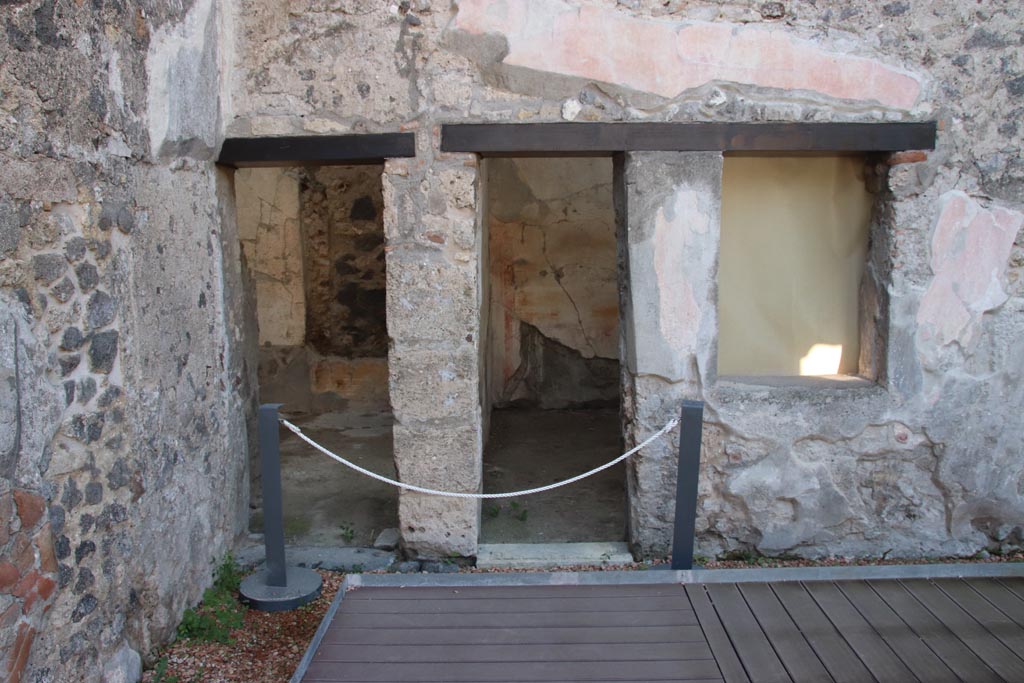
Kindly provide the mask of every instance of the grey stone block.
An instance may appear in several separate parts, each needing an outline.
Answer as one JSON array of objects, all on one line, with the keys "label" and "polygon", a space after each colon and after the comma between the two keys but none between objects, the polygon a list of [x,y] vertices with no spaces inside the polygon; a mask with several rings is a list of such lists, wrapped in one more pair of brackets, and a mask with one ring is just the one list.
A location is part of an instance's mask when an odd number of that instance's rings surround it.
[{"label": "grey stone block", "polygon": [[374,548],[381,550],[390,551],[395,549],[398,545],[401,539],[400,533],[397,528],[390,528],[384,530],[379,534],[374,542]]}]

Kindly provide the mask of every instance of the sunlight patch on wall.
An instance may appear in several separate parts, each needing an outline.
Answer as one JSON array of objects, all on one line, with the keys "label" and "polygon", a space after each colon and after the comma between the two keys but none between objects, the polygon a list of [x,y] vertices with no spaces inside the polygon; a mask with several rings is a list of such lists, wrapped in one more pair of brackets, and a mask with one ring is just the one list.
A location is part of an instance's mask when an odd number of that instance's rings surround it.
[{"label": "sunlight patch on wall", "polygon": [[839,374],[840,364],[842,359],[843,345],[825,344],[818,343],[812,346],[806,355],[800,359],[800,376],[819,376]]}]

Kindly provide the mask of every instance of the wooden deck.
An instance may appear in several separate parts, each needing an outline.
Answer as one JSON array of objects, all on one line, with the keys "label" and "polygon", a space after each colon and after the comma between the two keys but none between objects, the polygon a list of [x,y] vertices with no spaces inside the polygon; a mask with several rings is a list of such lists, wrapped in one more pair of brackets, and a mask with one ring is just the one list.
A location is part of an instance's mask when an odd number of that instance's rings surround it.
[{"label": "wooden deck", "polygon": [[349,591],[321,629],[320,640],[300,680],[349,682],[676,681],[893,681],[1024,681],[1024,578],[1002,578],[817,581],[758,583],[405,587],[363,587]]}]

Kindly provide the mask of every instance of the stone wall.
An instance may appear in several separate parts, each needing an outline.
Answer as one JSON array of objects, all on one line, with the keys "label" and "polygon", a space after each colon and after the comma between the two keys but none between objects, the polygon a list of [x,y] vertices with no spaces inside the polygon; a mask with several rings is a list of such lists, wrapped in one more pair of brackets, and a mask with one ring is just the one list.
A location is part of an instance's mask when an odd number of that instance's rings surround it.
[{"label": "stone wall", "polygon": [[304,180],[301,202],[309,312],[307,318],[307,342],[321,354],[352,358],[385,358],[388,346],[385,300],[385,262],[382,208],[381,166],[327,167],[308,171]]},{"label": "stone wall", "polygon": [[[744,383],[721,380],[716,373],[720,155],[636,155],[619,160],[620,256],[629,273],[622,301],[624,432],[635,443],[675,413],[680,398],[701,398],[707,403],[699,527],[701,551],[910,556],[973,553],[1021,546],[1024,515],[1022,336],[1024,332],[1024,164],[1022,16],[1017,5],[992,2],[663,2],[659,0],[405,0],[401,2],[298,0],[70,3],[26,0],[4,3],[0,108],[0,358],[0,540],[0,657],[6,678],[45,682],[134,676],[141,655],[171,636],[179,616],[210,581],[210,569],[246,522],[246,468],[258,351],[255,307],[235,225],[230,175],[211,164],[222,136],[409,130],[417,133],[417,158],[387,162],[383,186],[390,393],[395,412],[395,461],[400,477],[423,484],[478,491],[485,416],[487,269],[479,159],[439,152],[439,123],[455,121],[940,121],[937,149],[876,159],[871,176],[876,194],[861,302],[861,363],[879,381]],[[405,548],[423,556],[475,553],[480,505],[402,493],[400,511]],[[675,456],[671,440],[637,457],[630,474],[632,540],[642,553],[660,552],[669,539]]]},{"label": "stone wall", "polygon": [[0,59],[0,281],[0,679],[31,682],[136,680],[144,657],[173,635],[183,609],[196,603],[246,519],[246,457],[254,365],[246,344],[230,178],[213,165],[222,111],[219,66],[229,25],[210,0],[176,3],[57,3],[52,0],[6,3],[0,13],[5,37]]},{"label": "stone wall", "polygon": [[290,414],[346,410],[387,411],[387,342],[381,176],[381,166],[338,166],[321,168],[265,168],[239,169],[235,174],[239,235],[255,306],[260,345],[259,376],[260,401],[284,403],[282,410]]},{"label": "stone wall", "polygon": [[[641,267],[672,277],[629,283],[649,290],[634,302],[633,325],[647,324],[649,349],[662,355],[661,374],[636,368],[624,378],[626,434],[640,440],[675,411],[678,398],[703,398],[707,404],[700,535],[703,553],[748,549],[771,552],[913,555],[960,554],[1019,545],[1024,513],[1020,374],[1024,365],[1016,340],[1024,330],[1020,225],[1024,186],[1022,20],[1019,8],[1000,3],[840,3],[803,0],[781,3],[578,0],[412,0],[396,3],[244,0],[239,21],[241,47],[231,90],[238,114],[226,124],[236,134],[351,132],[405,129],[418,132],[418,158],[395,166],[391,196],[388,267],[392,354],[392,394],[445,395],[427,415],[406,414],[404,430],[415,424],[432,478],[476,486],[478,401],[469,399],[480,372],[475,324],[468,315],[482,306],[479,256],[467,211],[478,209],[453,170],[464,162],[437,153],[439,123],[457,121],[940,121],[937,149],[874,160],[870,177],[876,195],[860,301],[861,370],[878,382],[744,384],[719,380],[716,374],[718,211],[713,159],[673,173],[680,186],[644,200],[639,186],[632,202],[658,201],[628,219],[630,250],[658,238],[669,248]],[[633,540],[644,553],[663,549],[669,538],[674,446],[668,443],[636,460],[633,476]],[[431,532],[429,516],[448,512],[425,502],[423,509],[403,508],[403,532],[411,548],[429,536],[434,551],[472,552],[472,542],[450,543],[445,521]],[[683,208],[700,207],[691,222],[672,213],[679,200]],[[421,474],[399,455],[401,474],[415,481]],[[680,252],[691,241],[706,250],[700,258]],[[459,425],[457,441],[439,427],[448,419]],[[697,168],[713,175],[695,186]],[[468,519],[473,511],[461,509],[451,518]],[[458,538],[473,531],[459,522]]]},{"label": "stone wall", "polygon": [[614,215],[611,197],[611,159],[496,159],[490,162],[487,183],[491,187],[488,218],[490,306],[489,361],[491,365],[490,395],[495,407],[519,406],[553,408],[617,404],[619,396],[618,339],[618,286]]},{"label": "stone wall", "polygon": [[302,346],[306,338],[307,310],[304,260],[304,243],[300,210],[303,175],[300,170],[269,168],[246,168],[235,171],[235,191],[237,203],[237,221],[242,253],[246,263],[256,304],[256,321],[259,331],[258,342],[261,347]]}]

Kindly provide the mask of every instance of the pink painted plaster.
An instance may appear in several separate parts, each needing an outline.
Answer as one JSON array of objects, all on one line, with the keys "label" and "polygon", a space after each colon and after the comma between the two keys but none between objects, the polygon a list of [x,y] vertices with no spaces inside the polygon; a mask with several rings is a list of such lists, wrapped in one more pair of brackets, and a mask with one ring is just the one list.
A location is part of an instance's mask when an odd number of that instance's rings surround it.
[{"label": "pink painted plaster", "polygon": [[813,42],[794,36],[784,29],[721,23],[689,23],[633,18],[618,10],[590,6],[576,7],[560,0],[460,0],[454,28],[472,34],[498,34],[507,38],[509,49],[505,64],[610,83],[671,98],[687,90],[717,80],[781,89],[813,91],[833,98],[881,103],[892,108],[910,109],[917,101],[921,88],[919,77],[874,59],[826,50]]},{"label": "pink painted plaster", "polygon": [[917,317],[920,338],[928,346],[937,347],[956,342],[963,346],[969,345],[976,336],[983,313],[999,306],[1008,299],[1002,283],[1015,238],[1024,221],[1024,214],[1001,208],[986,209],[962,192],[952,191],[942,196],[933,232],[930,263],[934,276],[921,302]]}]

